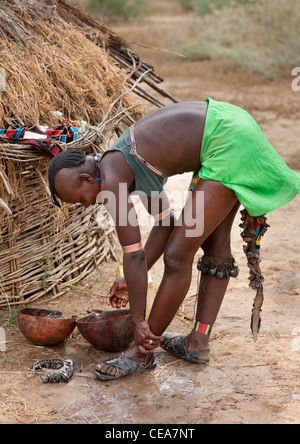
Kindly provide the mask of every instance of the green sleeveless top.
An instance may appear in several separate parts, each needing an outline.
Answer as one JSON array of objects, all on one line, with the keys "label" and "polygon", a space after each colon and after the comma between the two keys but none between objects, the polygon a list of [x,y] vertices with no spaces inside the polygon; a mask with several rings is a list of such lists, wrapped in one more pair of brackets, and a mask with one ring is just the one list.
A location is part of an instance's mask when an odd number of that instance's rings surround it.
[{"label": "green sleeveless top", "polygon": [[138,192],[143,192],[150,197],[152,192],[162,192],[164,186],[167,181],[167,176],[161,171],[147,162],[144,158],[137,153],[135,141],[134,136],[133,126],[131,128],[131,134],[129,129],[124,132],[120,138],[115,141],[111,147],[106,150],[102,157],[112,151],[120,151],[134,174],[135,182],[135,191],[131,194],[141,194]]}]

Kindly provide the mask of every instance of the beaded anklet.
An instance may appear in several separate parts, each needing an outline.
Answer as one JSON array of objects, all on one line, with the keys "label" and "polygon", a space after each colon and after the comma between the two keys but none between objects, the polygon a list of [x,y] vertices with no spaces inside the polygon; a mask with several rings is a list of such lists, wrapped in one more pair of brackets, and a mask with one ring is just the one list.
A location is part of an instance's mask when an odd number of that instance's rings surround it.
[{"label": "beaded anklet", "polygon": [[200,323],[202,322],[195,321],[194,327],[193,330],[202,334],[209,336],[211,334],[212,328],[213,326],[208,324]]}]

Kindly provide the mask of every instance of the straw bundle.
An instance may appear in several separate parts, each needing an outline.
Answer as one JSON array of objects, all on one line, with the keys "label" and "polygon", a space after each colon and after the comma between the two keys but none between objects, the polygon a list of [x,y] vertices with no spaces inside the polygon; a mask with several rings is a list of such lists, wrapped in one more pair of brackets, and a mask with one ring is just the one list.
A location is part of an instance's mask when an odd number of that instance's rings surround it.
[{"label": "straw bundle", "polygon": [[[111,30],[64,0],[3,0],[0,7],[0,35],[1,67],[6,73],[5,91],[0,94],[0,127],[6,127],[10,124],[43,125],[51,126],[58,123],[52,111],[59,110],[66,118],[88,121],[88,126],[83,139],[69,144],[61,144],[63,149],[77,148],[92,154],[105,150],[113,138],[118,135],[143,114],[143,109],[135,100],[131,92],[136,92],[151,103],[163,106],[159,100],[142,89],[141,84],[144,80],[154,85],[154,90],[167,97],[156,85],[162,81],[154,72],[152,67],[139,60]],[[52,206],[46,181],[48,161],[41,152],[31,146],[13,144],[0,138],[0,306],[27,304],[47,294],[56,298],[89,274],[109,257],[116,259],[116,238],[114,228],[110,226],[104,208],[94,207],[85,210],[78,206],[63,206],[61,211]]]}]

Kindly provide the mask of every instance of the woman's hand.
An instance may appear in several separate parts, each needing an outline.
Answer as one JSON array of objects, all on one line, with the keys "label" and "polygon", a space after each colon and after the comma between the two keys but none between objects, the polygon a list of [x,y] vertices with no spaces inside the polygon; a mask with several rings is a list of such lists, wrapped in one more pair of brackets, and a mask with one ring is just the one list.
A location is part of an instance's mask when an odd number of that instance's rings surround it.
[{"label": "woman's hand", "polygon": [[106,301],[108,305],[113,307],[114,308],[120,309],[122,307],[126,307],[129,301],[129,296],[128,294],[126,282],[124,277],[122,277],[114,282],[113,286],[112,286],[108,295],[107,296]]},{"label": "woman's hand", "polygon": [[149,324],[147,319],[134,324],[134,336],[136,345],[141,353],[146,354],[152,354],[155,348],[157,348],[162,341],[162,338],[153,334],[150,329]]}]

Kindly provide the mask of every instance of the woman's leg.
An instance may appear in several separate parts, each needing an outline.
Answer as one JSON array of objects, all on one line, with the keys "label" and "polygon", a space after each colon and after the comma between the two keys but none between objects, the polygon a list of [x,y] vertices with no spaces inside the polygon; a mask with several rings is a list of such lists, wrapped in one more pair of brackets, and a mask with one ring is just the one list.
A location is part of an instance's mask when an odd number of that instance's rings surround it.
[{"label": "woman's leg", "polygon": [[[163,278],[156,296],[149,318],[150,329],[155,335],[160,336],[166,329],[173,319],[185,297],[190,286],[192,273],[192,266],[194,257],[197,251],[237,204],[237,199],[235,193],[216,181],[199,180],[188,200],[183,210],[179,222],[174,229],[168,243],[164,256],[165,268]],[[135,345],[129,351],[125,353],[129,358],[143,363],[149,361],[149,356],[141,354]],[[113,375],[117,372],[113,367],[104,363],[97,366],[97,370],[108,374]],[[198,219],[203,217],[203,232],[196,237],[189,237],[192,230],[197,231]],[[199,195],[204,198],[203,206],[200,210],[195,205],[200,202],[196,199]],[[197,220],[192,224],[191,219]],[[197,194],[198,190],[201,194]]]},{"label": "woman's leg", "polygon": [[[217,238],[211,233],[222,233],[222,241],[218,242],[213,242],[217,245],[213,251],[210,247],[210,253],[215,251],[219,257],[219,247],[226,238],[227,251],[224,249],[224,256],[230,249],[230,231],[234,217],[232,212],[236,213],[238,202],[234,192],[225,187],[220,183],[213,181],[200,180],[196,186],[187,203],[183,211],[183,220],[185,220],[184,213],[190,211],[191,207],[196,201],[196,191],[204,191],[204,205],[203,214],[199,215],[204,218],[204,226],[203,233],[197,238],[185,236],[188,228],[185,224],[179,224],[173,231],[164,255],[165,266],[164,275],[153,305],[149,318],[149,323],[151,331],[158,336],[164,332],[173,319],[185,297],[189,289],[191,281],[193,260],[196,253],[201,246],[206,246],[208,251],[208,245],[214,245],[209,239]],[[213,307],[215,301],[211,300],[208,304],[209,309],[212,313],[216,311]],[[221,285],[222,290],[225,294],[224,282],[219,282],[215,285]],[[197,213],[193,211],[193,218]],[[215,230],[220,226],[219,231]],[[224,244],[220,247],[224,248]],[[205,322],[204,318],[201,322]],[[220,234],[218,238],[221,239]]]},{"label": "woman's leg", "polygon": [[[230,277],[219,279],[205,274],[201,274],[197,304],[196,317],[196,322],[201,322],[205,324],[214,325],[222,303],[229,281]],[[202,245],[204,255],[216,258],[227,258],[231,256],[231,231],[234,220],[240,205],[239,201],[227,216]],[[190,352],[207,348],[209,341],[209,336],[193,330],[186,338],[185,343],[186,350]]]}]

